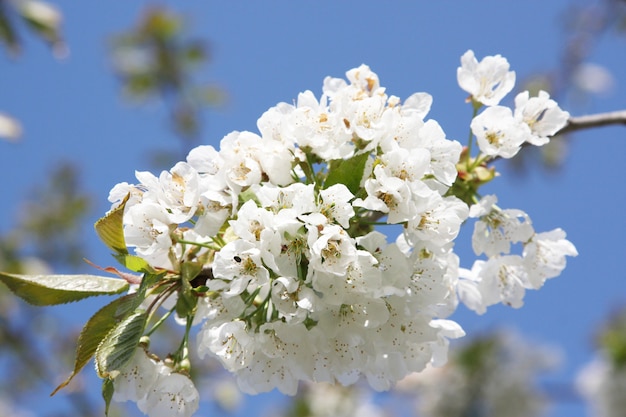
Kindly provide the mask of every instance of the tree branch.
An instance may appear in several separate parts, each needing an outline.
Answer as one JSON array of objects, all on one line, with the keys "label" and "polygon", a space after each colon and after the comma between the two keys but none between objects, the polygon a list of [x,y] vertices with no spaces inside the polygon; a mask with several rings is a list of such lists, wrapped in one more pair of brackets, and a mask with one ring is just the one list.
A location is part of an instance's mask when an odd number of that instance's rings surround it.
[{"label": "tree branch", "polygon": [[626,110],[617,111],[574,117],[570,117],[566,126],[555,134],[558,135],[584,129],[620,124],[626,125]]}]

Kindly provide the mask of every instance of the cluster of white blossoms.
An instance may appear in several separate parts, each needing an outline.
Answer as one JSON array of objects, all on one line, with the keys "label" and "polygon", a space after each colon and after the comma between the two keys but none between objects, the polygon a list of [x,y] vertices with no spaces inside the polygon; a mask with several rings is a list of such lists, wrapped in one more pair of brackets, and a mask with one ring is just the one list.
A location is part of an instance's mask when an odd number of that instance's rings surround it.
[{"label": "cluster of white blossoms", "polygon": [[[147,172],[136,172],[138,184],[118,184],[109,194],[115,210],[123,209],[124,243],[155,270],[165,274],[148,294],[163,298],[173,294],[191,307],[175,309],[184,323],[202,323],[196,342],[200,357],[217,357],[226,369],[236,375],[240,389],[251,394],[275,389],[294,395],[300,381],[352,384],[364,377],[374,389],[385,390],[410,373],[446,363],[449,340],[465,335],[458,323],[447,319],[460,300],[482,313],[486,306],[502,301],[520,307],[524,289],[540,287],[546,279],[558,275],[565,266],[565,257],[577,254],[561,230],[535,234],[526,213],[496,208],[493,196],[469,201],[457,194],[460,168],[468,175],[494,156],[511,157],[525,141],[539,146],[564,125],[568,116],[544,93],[530,99],[527,92],[517,96],[515,113],[496,104],[512,87],[515,77],[502,57],[489,57],[478,64],[470,51],[462,59],[458,82],[475,100],[490,106],[474,118],[471,127],[481,151],[475,159],[462,155],[462,145],[449,139],[436,121],[425,119],[433,100],[427,93],[417,93],[402,101],[381,87],[377,75],[364,65],[347,72],[347,80],[327,77],[319,100],[310,90],[300,94],[294,104],[280,103],[263,114],[257,124],[260,133],[232,132],[222,139],[219,149],[203,145],[192,150],[184,161],[157,176]],[[473,239],[477,254],[486,253],[488,261],[477,261],[471,271],[462,271],[452,245],[468,216],[478,218]],[[116,398],[135,399],[151,417],[150,398],[157,388],[140,390],[139,384],[155,385],[137,377],[142,372],[126,371],[123,384],[116,383]],[[182,390],[171,394],[181,406],[170,415],[191,416],[198,401],[186,384],[168,384]],[[523,245],[523,255],[509,255],[511,243]],[[178,372],[159,373],[159,381],[183,376]],[[399,234],[394,238],[381,233],[385,225],[401,225],[387,228]],[[117,393],[128,389],[137,395]]]},{"label": "cluster of white blossoms", "polygon": [[[488,260],[476,260],[470,270],[460,268],[459,273],[461,279],[458,284],[461,300],[471,309],[480,314],[484,313],[487,307],[501,302],[516,308],[522,307],[526,289],[540,289],[547,279],[558,276],[566,265],[566,256],[576,256],[577,252],[573,244],[566,239],[565,231],[558,228],[548,232],[536,233],[527,214],[517,209],[500,209],[495,205],[496,197],[491,195],[482,198],[479,203],[470,208],[470,217],[479,219],[475,222],[472,240],[472,245],[476,255],[486,254]],[[520,254],[511,254],[512,244],[521,244]]]},{"label": "cluster of white blossoms", "polygon": [[540,146],[549,142],[549,137],[554,135],[565,126],[569,118],[569,113],[560,109],[555,101],[544,91],[540,91],[537,97],[529,97],[529,91],[520,92],[515,98],[515,110],[499,105],[500,101],[513,89],[515,81],[515,72],[509,70],[509,65],[506,59],[498,55],[485,58],[478,63],[471,49],[461,57],[462,66],[457,70],[457,79],[461,88],[469,93],[476,109],[481,105],[487,106],[480,114],[473,118],[470,127],[483,154],[493,157],[511,158],[516,155],[525,143]]},{"label": "cluster of white blossoms", "polygon": [[[527,213],[517,209],[501,209],[496,206],[497,197],[489,194],[470,207],[469,217],[479,219],[475,222],[472,245],[476,255],[485,254],[489,259],[476,261],[470,270],[460,269],[459,294],[463,302],[474,311],[483,314],[488,306],[502,302],[514,307],[522,307],[525,289],[539,289],[547,279],[558,276],[565,267],[567,256],[576,256],[577,252],[573,244],[565,239],[566,233],[560,229],[537,234]],[[468,160],[468,164],[479,164],[482,158],[512,158],[525,143],[540,146],[549,142],[549,138],[566,125],[570,114],[560,109],[545,91],[540,91],[537,97],[529,98],[529,91],[520,92],[515,98],[515,110],[499,105],[500,100],[513,89],[516,74],[510,70],[506,59],[499,56],[487,57],[478,63],[471,49],[461,57],[462,67],[458,68],[457,75],[459,85],[470,94],[476,112],[483,105],[488,106],[474,117],[470,126],[482,154],[473,161]],[[511,254],[511,247],[516,244],[521,245],[521,254]]]},{"label": "cluster of white blossoms", "polygon": [[560,360],[560,355],[552,349],[522,340],[517,334],[507,333],[483,335],[455,350],[446,366],[437,368],[428,367],[423,372],[412,374],[398,383],[397,389],[401,392],[416,395],[416,415],[427,417],[439,417],[462,416],[476,412],[480,415],[504,417],[523,417],[543,415],[547,400],[537,385],[538,380],[542,373],[555,369]]}]

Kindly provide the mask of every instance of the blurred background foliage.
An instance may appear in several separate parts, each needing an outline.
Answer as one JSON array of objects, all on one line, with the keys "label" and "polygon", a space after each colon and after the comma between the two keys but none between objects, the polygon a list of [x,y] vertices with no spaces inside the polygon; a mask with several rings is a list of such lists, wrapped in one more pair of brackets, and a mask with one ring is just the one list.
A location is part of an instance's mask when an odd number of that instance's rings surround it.
[{"label": "blurred background foliage", "polygon": [[[166,107],[175,140],[180,144],[180,153],[156,150],[149,156],[153,165],[160,168],[180,159],[194,146],[201,135],[203,112],[220,102],[224,95],[217,87],[196,81],[210,57],[206,40],[190,38],[183,17],[172,11],[152,6],[144,11],[138,18],[135,26],[120,34],[112,34],[108,44],[115,75],[119,80],[125,98],[132,103],[143,104],[157,100]],[[46,181],[28,192],[24,201],[10,201],[16,212],[12,229],[0,232],[0,270],[13,273],[76,273],[88,268],[83,260],[90,258],[85,240],[93,226],[86,221],[91,215],[93,197],[81,182],[80,167],[76,161],[61,161],[51,168]],[[28,393],[42,388],[43,383],[57,380],[72,368],[75,343],[81,328],[68,328],[67,321],[52,309],[33,307],[15,299],[2,284],[0,288],[0,395],[0,416],[31,416],[26,407],[22,409],[21,404],[28,404]],[[46,43],[55,57],[62,60],[68,50],[63,38],[61,11],[52,4],[36,0],[0,0],[0,42],[10,59],[17,60],[24,51],[23,42],[25,36],[37,38]],[[103,416],[103,403],[97,393],[86,384],[81,374],[63,394],[68,406],[63,410],[53,410],[41,417],[68,416]],[[17,139],[21,132],[20,122],[0,112],[0,138]],[[108,415],[139,415],[134,404],[127,408],[117,403]],[[214,373],[212,363],[195,370],[204,376]],[[165,332],[179,332],[178,326],[171,326]]]},{"label": "blurred background foliage", "polygon": [[153,152],[152,157],[155,166],[168,166],[185,156],[202,135],[203,112],[210,106],[215,106],[223,101],[225,95],[218,87],[201,81],[198,74],[202,73],[210,59],[210,48],[207,40],[190,37],[185,27],[189,27],[183,17],[170,10],[154,6],[146,10],[139,18],[135,26],[125,32],[113,36],[111,42],[111,53],[116,75],[120,80],[124,96],[133,103],[142,104],[155,100],[164,103],[168,109],[170,124],[175,135],[181,139],[181,154],[173,155],[169,152]]},{"label": "blurred background foliage", "polygon": [[26,31],[48,44],[55,55],[61,58],[68,52],[61,32],[62,14],[53,4],[36,0],[1,0],[0,5],[0,40],[11,55],[16,56],[22,52],[22,39]]},{"label": "blurred background foliage", "polygon": [[[537,384],[538,377],[557,365],[554,352],[526,344],[517,336],[501,333],[476,337],[454,350],[447,366],[410,377],[391,392],[375,395],[364,386],[333,387],[323,384],[303,385],[298,395],[276,413],[287,417],[358,416],[409,415],[436,417],[530,417],[540,415],[548,402],[563,400],[563,396],[548,387]],[[190,37],[185,19],[174,11],[155,6],[145,10],[126,32],[112,35],[109,45],[114,74],[118,78],[125,98],[139,105],[157,100],[165,105],[173,134],[172,139],[180,144],[180,155],[156,151],[151,162],[162,168],[183,157],[202,135],[203,119],[208,109],[223,102],[227,95],[216,86],[203,82],[199,76],[211,57],[208,40]],[[62,162],[51,168],[47,181],[31,191],[25,201],[9,201],[19,212],[11,230],[0,231],[0,270],[17,273],[77,272],[84,267],[82,258],[89,258],[83,238],[92,228],[85,223],[92,207],[92,197],[80,180],[80,167],[74,162]],[[70,329],[62,318],[51,309],[33,308],[11,296],[4,286],[0,287],[0,415],[23,417],[34,415],[27,410],[29,391],[41,388],[41,381],[53,381],[71,369],[75,341],[80,329]],[[584,111],[587,94],[602,93],[611,89],[612,76],[602,68],[586,63],[597,41],[607,35],[623,36],[626,32],[626,0],[602,0],[588,7],[572,6],[562,22],[565,36],[560,67],[536,74],[526,80],[524,89],[549,91],[556,100],[568,100]],[[62,36],[62,13],[51,4],[36,0],[0,0],[0,42],[11,59],[19,59],[25,36],[32,36],[48,44],[53,55],[61,60],[68,50]],[[194,375],[201,392],[209,393],[212,410],[226,415],[237,407],[243,397],[223,371],[214,363],[196,360]],[[626,313],[619,313],[598,337],[599,350],[609,363],[611,372],[626,375]],[[103,404],[80,375],[63,395],[68,404],[66,410],[52,410],[41,417],[74,415],[103,416]],[[557,141],[541,155],[527,149],[524,158],[514,158],[521,172],[539,160],[544,167],[558,167],[566,150],[566,140]],[[134,404],[128,408],[116,403],[110,412],[110,416],[137,415]],[[0,137],[14,137],[17,132],[0,113]],[[566,400],[580,400],[574,393],[574,387],[565,387]],[[583,392],[598,393],[589,387]],[[173,326],[166,331],[179,332]]]}]

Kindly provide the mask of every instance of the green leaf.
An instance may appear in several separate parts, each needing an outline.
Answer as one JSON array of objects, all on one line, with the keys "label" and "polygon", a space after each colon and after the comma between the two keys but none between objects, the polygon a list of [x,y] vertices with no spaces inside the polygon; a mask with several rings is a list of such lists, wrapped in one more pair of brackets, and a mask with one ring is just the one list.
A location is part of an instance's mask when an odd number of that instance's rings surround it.
[{"label": "green leaf", "polygon": [[96,369],[100,378],[115,377],[116,371],[120,371],[132,358],[138,345],[146,324],[147,318],[147,313],[142,310],[137,310],[114,327],[101,342],[95,352]]},{"label": "green leaf", "polygon": [[91,296],[116,294],[126,291],[130,285],[124,280],[87,274],[71,275],[30,275],[12,274],[0,272],[0,281],[7,285],[13,293],[31,304],[41,306],[54,305],[77,301]]},{"label": "green leaf", "polygon": [[114,393],[114,387],[113,380],[109,378],[107,378],[103,380],[102,391],[102,395],[105,402],[105,416],[108,416],[109,407]]},{"label": "green leaf", "polygon": [[123,317],[136,308],[136,293],[120,297],[102,308],[91,317],[82,330],[78,340],[74,369],[71,375],[52,392],[51,396],[55,394],[61,389],[68,385],[74,376],[78,374],[94,355],[99,345],[102,341]]},{"label": "green leaf", "polygon": [[135,272],[155,273],[155,271],[149,264],[146,260],[140,257],[134,255],[118,253],[119,254],[114,255],[115,259],[121,264],[128,269]]},{"label": "green leaf", "polygon": [[332,160],[329,165],[327,178],[324,183],[324,189],[328,188],[333,185],[338,184],[343,184],[355,195],[359,189],[364,170],[369,154],[370,153],[362,153],[354,156],[346,160]]},{"label": "green leaf", "polygon": [[121,203],[121,204],[112,210],[105,216],[98,220],[94,225],[96,232],[100,238],[108,247],[121,254],[128,254],[123,232],[123,217],[125,205],[131,195],[129,193]]}]

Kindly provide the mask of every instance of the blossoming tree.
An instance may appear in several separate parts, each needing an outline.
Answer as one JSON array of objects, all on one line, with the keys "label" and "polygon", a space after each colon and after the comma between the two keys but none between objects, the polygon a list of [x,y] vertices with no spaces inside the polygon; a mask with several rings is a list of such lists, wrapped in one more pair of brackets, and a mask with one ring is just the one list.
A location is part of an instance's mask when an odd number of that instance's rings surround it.
[{"label": "blossoming tree", "polygon": [[[109,270],[119,277],[54,275],[36,276],[2,273],[0,279],[17,295],[36,305],[60,304],[98,295],[125,293],[89,318],[79,338],[74,370],[61,389],[94,357],[107,407],[111,400],[136,402],[139,409],[150,416],[191,416],[197,409],[200,395],[190,379],[190,350],[196,349],[201,358],[217,358],[235,377],[241,390],[253,394],[276,389],[293,396],[300,381],[349,385],[363,379],[376,390],[387,390],[408,374],[446,363],[449,341],[466,334],[450,317],[460,303],[481,314],[498,302],[521,308],[526,290],[538,289],[564,269],[567,257],[578,253],[563,230],[535,231],[528,213],[498,206],[496,195],[481,195],[480,187],[496,178],[493,160],[514,157],[524,145],[542,146],[570,123],[569,115],[543,91],[533,98],[526,91],[516,95],[514,110],[498,104],[514,87],[515,76],[506,59],[498,55],[477,60],[472,51],[463,54],[457,73],[458,85],[470,95],[467,100],[472,117],[466,146],[447,138],[438,122],[427,117],[433,97],[418,92],[403,100],[388,93],[372,70],[365,65],[347,71],[346,79],[326,77],[319,99],[310,91],[301,92],[294,104],[280,103],[266,111],[257,122],[258,132],[235,131],[223,137],[219,147],[197,146],[181,161],[163,173],[136,172],[136,183],[115,184],[110,193],[111,209],[95,226],[97,233],[127,271]],[[149,348],[161,325],[171,317],[185,328],[183,337],[165,357],[157,357]],[[472,246],[478,260],[459,259],[453,248],[461,226],[473,222]],[[193,326],[199,327],[195,341],[190,337]]]}]

